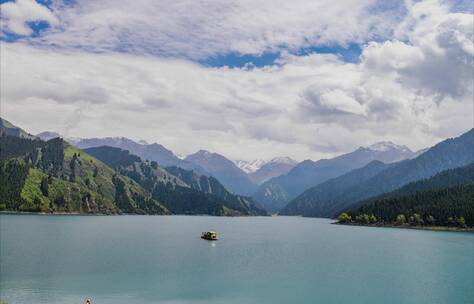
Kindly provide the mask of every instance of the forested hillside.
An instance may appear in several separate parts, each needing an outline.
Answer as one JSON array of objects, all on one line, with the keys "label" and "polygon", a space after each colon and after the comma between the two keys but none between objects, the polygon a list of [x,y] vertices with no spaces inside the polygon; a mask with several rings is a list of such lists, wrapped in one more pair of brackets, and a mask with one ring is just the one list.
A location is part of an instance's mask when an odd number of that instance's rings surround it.
[{"label": "forested hillside", "polygon": [[418,193],[419,192],[444,189],[461,185],[468,185],[474,183],[474,162],[466,166],[443,171],[429,178],[410,183],[394,191],[364,200],[360,201],[352,206],[350,210],[355,210],[361,206],[366,205],[372,202],[395,197],[406,196]]},{"label": "forested hillside", "polygon": [[156,200],[152,199],[150,194],[133,180],[119,174],[98,160],[58,138],[46,142],[11,136],[1,133],[0,138],[1,156],[0,167],[0,209],[11,211],[96,213],[111,214],[121,213],[154,214],[169,214],[168,210]]},{"label": "forested hillside", "polygon": [[[359,201],[393,191],[409,183],[431,177],[444,170],[465,166],[474,161],[474,128],[458,137],[442,141],[414,159],[407,160],[392,164],[369,178],[365,174],[369,166],[351,172],[332,181],[333,185],[320,185],[309,189],[289,203],[283,214],[290,210],[292,215],[297,215],[327,217],[332,217],[353,206]],[[353,174],[357,175],[350,178],[351,183],[347,183],[345,178]]]},{"label": "forested hillside", "polygon": [[363,205],[354,211],[343,213],[339,216],[339,220],[344,223],[351,222],[363,224],[399,225],[434,226],[446,226],[469,227],[474,226],[474,183],[466,185],[461,185],[438,190],[432,190],[417,192],[415,194],[385,198],[368,203]]},{"label": "forested hillside", "polygon": [[232,194],[225,189],[215,178],[199,175],[194,172],[175,167],[165,169],[161,167],[155,162],[143,161],[138,157],[118,148],[103,146],[84,150],[115,169],[120,174],[127,176],[135,181],[152,194],[152,197],[163,203],[172,213],[183,214],[240,215],[266,215],[266,212],[258,208],[251,199],[244,197]]},{"label": "forested hillside", "polygon": [[383,170],[389,167],[391,164],[386,164],[379,161],[373,161],[366,166],[349,172],[336,178],[331,179],[321,184],[306,191],[288,204],[287,206],[280,211],[279,215],[297,215],[312,216],[316,214],[320,214],[324,215],[329,212],[341,194],[356,185],[371,178]]}]

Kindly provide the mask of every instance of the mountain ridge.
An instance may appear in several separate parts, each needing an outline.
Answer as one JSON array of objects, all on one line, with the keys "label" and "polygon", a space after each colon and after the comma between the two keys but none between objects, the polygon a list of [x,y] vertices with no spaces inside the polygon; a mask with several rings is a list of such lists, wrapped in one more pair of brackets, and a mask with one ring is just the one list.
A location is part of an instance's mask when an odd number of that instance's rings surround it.
[{"label": "mountain ridge", "polygon": [[161,201],[171,212],[179,214],[201,214],[224,215],[267,215],[264,211],[259,209],[251,200],[229,193],[216,179],[195,173],[195,172],[176,167],[162,168],[155,162],[142,161],[139,157],[119,148],[104,146],[85,149],[86,152],[101,160],[122,174],[131,178],[151,193],[153,198]]},{"label": "mountain ridge", "polygon": [[362,167],[374,160],[378,160],[384,162],[391,162],[406,158],[413,156],[414,152],[403,146],[397,146],[403,148],[399,149],[385,149],[381,151],[372,150],[366,147],[360,147],[352,152],[340,155],[331,159],[322,159],[317,161],[305,160],[299,163],[286,174],[272,178],[262,184],[253,196],[253,198],[261,203],[268,210],[272,212],[277,212],[282,208],[291,200],[306,190],[329,179],[333,178],[348,172],[354,169]]},{"label": "mountain ridge", "polygon": [[[465,166],[474,161],[474,129],[472,129],[455,138],[450,138],[440,142],[415,158],[406,160],[391,164],[386,168],[375,175],[368,179],[361,179],[349,188],[345,187],[336,193],[331,194],[327,184],[322,184],[308,189],[289,203],[281,213],[285,215],[301,215],[310,216],[331,217],[361,200],[371,197],[390,192],[411,182],[428,178],[444,170]],[[304,209],[296,208],[295,205],[305,206]],[[337,177],[341,183],[345,176]],[[324,196],[325,192],[330,194]]]},{"label": "mountain ridge", "polygon": [[200,150],[187,156],[184,160],[190,163],[192,163],[202,168],[212,176],[218,179],[226,188],[232,192],[243,195],[251,195],[257,187],[250,179],[247,174],[235,165],[235,163],[228,159],[223,155],[205,150]]}]

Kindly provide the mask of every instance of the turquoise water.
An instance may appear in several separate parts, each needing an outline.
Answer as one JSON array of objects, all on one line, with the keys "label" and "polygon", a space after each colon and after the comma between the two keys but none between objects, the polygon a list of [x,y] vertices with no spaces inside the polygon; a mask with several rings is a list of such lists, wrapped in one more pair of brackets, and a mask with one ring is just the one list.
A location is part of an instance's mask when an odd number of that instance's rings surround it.
[{"label": "turquoise water", "polygon": [[[331,225],[329,220],[294,217],[254,217],[238,218],[186,216],[63,216],[1,215],[0,268],[0,298],[9,303],[83,303],[86,297],[92,298],[94,304],[149,303],[322,303],[385,303],[431,303],[474,303],[474,240],[472,234]],[[222,239],[214,243],[199,239],[201,231],[211,229],[219,231]]]}]

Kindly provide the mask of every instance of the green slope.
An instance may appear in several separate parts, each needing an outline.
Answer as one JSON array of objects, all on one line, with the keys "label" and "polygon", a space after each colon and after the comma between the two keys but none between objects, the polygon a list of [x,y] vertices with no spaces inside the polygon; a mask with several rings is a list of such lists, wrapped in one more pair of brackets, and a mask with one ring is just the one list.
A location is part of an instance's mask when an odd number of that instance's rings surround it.
[{"label": "green slope", "polygon": [[350,172],[336,178],[331,179],[321,184],[309,189],[292,201],[284,208],[280,211],[279,215],[302,215],[306,216],[321,215],[326,215],[329,210],[337,203],[341,194],[364,181],[368,180],[382,171],[391,166],[390,164],[385,164],[379,161],[373,161],[362,168],[351,171]]},{"label": "green slope", "polygon": [[232,209],[247,215],[267,215],[266,211],[261,208],[259,208],[252,198],[231,193],[215,178],[197,174],[196,172],[175,167],[164,168],[173,175],[178,177],[186,183],[192,188],[201,192],[211,195],[217,199],[222,200],[225,207]]},{"label": "green slope", "polygon": [[370,204],[372,202],[383,200],[396,197],[407,196],[426,191],[439,190],[456,186],[474,184],[474,162],[466,166],[443,171],[429,178],[410,183],[394,191],[364,200],[358,202],[351,207],[350,210],[355,210],[364,205]]},{"label": "green slope", "polygon": [[121,213],[148,214],[169,214],[168,210],[156,200],[152,198],[150,193],[130,178],[119,174],[97,159],[58,138],[45,142],[1,134],[0,143],[2,157],[0,161],[0,206],[3,210],[14,211],[98,213],[111,214]]},{"label": "green slope", "polygon": [[[353,206],[359,201],[393,191],[409,183],[430,177],[444,170],[465,166],[474,161],[474,128],[458,137],[442,141],[414,159],[406,160],[393,164],[367,179],[363,174],[350,179],[356,183],[350,183],[350,188],[345,185],[343,176],[336,178],[340,188],[322,184],[307,190],[288,204],[288,206],[300,206],[304,208],[292,208],[291,215],[297,215],[327,217],[332,217]],[[364,173],[367,166],[358,171]],[[357,173],[356,169],[348,174]]]},{"label": "green slope", "polygon": [[353,211],[347,212],[355,222],[366,224],[370,223],[375,224],[397,224],[401,225],[408,224],[422,226],[422,225],[437,226],[466,226],[470,227],[474,226],[474,183],[471,183],[442,189],[421,191],[417,193],[385,198],[365,204]]},{"label": "green slope", "polygon": [[163,203],[172,213],[179,214],[200,214],[223,215],[265,215],[266,213],[262,210],[258,209],[250,199],[231,194],[215,179],[199,175],[194,172],[174,167],[165,169],[161,167],[155,162],[142,161],[139,157],[131,154],[127,151],[112,147],[104,146],[100,147],[84,149],[113,168],[121,174],[129,177],[146,189],[152,194],[152,197]]}]

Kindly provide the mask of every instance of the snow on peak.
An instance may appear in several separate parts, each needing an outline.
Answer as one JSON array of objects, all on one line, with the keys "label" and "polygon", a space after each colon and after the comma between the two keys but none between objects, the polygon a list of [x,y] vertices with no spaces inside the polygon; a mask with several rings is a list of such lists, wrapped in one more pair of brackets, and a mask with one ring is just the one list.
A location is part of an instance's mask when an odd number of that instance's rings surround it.
[{"label": "snow on peak", "polygon": [[270,160],[271,161],[267,161],[260,159],[253,160],[249,161],[241,160],[234,161],[235,165],[245,172],[247,173],[251,173],[255,172],[265,165],[268,164],[274,163],[275,164],[287,164],[294,165],[298,162],[288,157],[277,157]]},{"label": "snow on peak", "polygon": [[383,142],[378,142],[371,145],[367,147],[369,149],[374,151],[378,151],[383,152],[393,150],[405,151],[409,151],[408,147],[400,145],[398,145],[390,141],[381,141]]},{"label": "snow on peak", "polygon": [[179,154],[175,154],[176,157],[182,160],[183,160],[187,157],[185,155]]},{"label": "snow on peak", "polygon": [[256,171],[261,168],[265,163],[266,165],[266,161],[259,159],[255,160],[249,161],[242,160],[238,160],[234,162],[236,166],[240,168],[242,170],[247,173],[252,173]]}]

